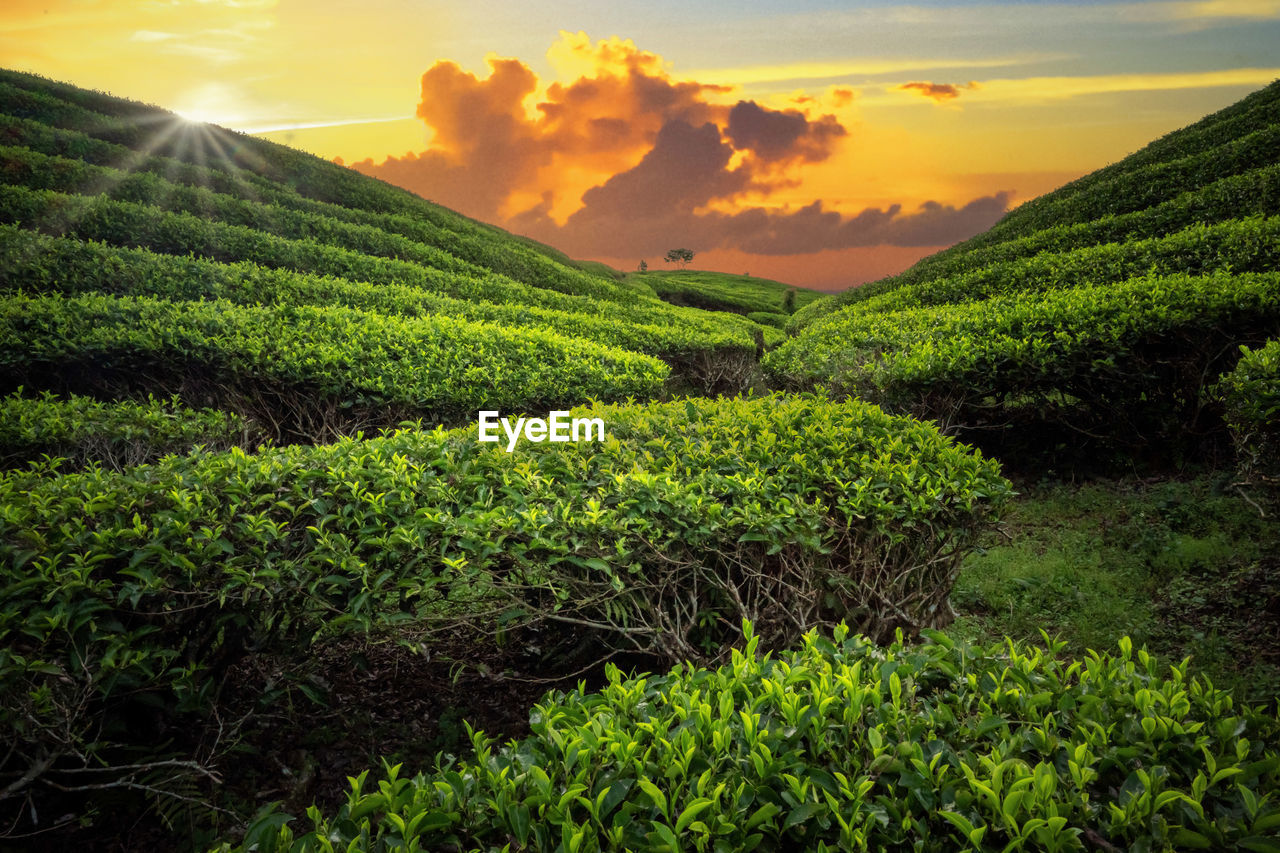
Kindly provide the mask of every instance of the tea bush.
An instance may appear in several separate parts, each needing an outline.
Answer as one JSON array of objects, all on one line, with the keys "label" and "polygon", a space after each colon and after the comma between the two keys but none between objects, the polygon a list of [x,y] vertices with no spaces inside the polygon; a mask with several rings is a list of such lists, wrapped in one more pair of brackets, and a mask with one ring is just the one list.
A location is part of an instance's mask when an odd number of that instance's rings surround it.
[{"label": "tea bush", "polygon": [[139,120],[154,119],[158,117],[176,116],[160,107],[53,80],[39,75],[5,68],[0,70],[0,84],[68,104],[115,118]]},{"label": "tea bush", "polygon": [[1168,235],[1057,252],[1045,252],[998,263],[963,274],[905,285],[851,304],[850,310],[861,312],[895,311],[914,307],[968,302],[1000,295],[1046,291],[1084,284],[1095,285],[1122,281],[1146,274],[1175,274],[1201,275],[1220,270],[1235,272],[1270,272],[1280,268],[1280,217],[1253,217],[1212,224],[1196,224]]},{"label": "tea bush", "polygon": [[551,850],[926,850],[1035,851],[1211,849],[1273,850],[1280,842],[1280,721],[1273,712],[1239,706],[1205,680],[1187,677],[1186,663],[1166,669],[1125,638],[1118,652],[1062,660],[1059,645],[1046,650],[1014,644],[970,648],[936,632],[927,645],[876,647],[840,628],[830,640],[811,631],[793,653],[761,655],[754,638],[715,671],[679,665],[666,675],[625,677],[614,667],[601,691],[551,694],[530,713],[532,735],[502,747],[479,732],[472,733],[475,757],[411,776],[390,765],[376,781],[366,771],[351,780],[346,802],[336,809],[309,808],[303,820],[268,808],[230,851]]},{"label": "tea bush", "polygon": [[[457,257],[446,249],[464,244],[458,235],[439,228],[411,227],[407,218],[399,216],[400,228],[393,231],[380,227],[389,217],[332,215],[343,210],[339,205],[317,203],[284,205],[262,202],[260,187],[245,184],[232,193],[215,192],[210,188],[171,182],[166,173],[95,166],[79,160],[41,154],[25,148],[0,147],[0,174],[6,183],[30,188],[94,196],[154,206],[164,210],[194,214],[204,219],[243,226],[290,239],[311,239],[323,244],[371,255],[413,262],[438,270],[477,277],[494,271]],[[530,286],[624,302],[636,302],[637,292],[607,280],[555,268],[548,262],[530,270],[526,264],[518,269]],[[520,254],[521,243],[512,253],[500,250],[481,253],[486,260],[509,259],[499,267],[512,267],[508,256]],[[470,240],[470,254],[475,256],[480,245],[485,241]],[[323,212],[304,211],[299,207],[319,207]],[[373,219],[377,224],[349,221],[353,219]],[[446,238],[447,247],[437,244],[442,236]],[[541,275],[537,272],[556,272],[560,274]],[[411,237],[397,231],[411,231]]]},{"label": "tea bush", "polygon": [[629,280],[643,284],[663,299],[674,304],[688,305],[709,310],[747,314],[753,312],[791,313],[787,305],[805,305],[823,295],[815,291],[798,288],[765,278],[696,271],[655,270],[647,272],[630,274]]},{"label": "tea bush", "polygon": [[1280,212],[1280,163],[1219,180],[1202,187],[1188,190],[1174,199],[1144,210],[1118,215],[1103,215],[1089,222],[1050,227],[1032,234],[992,245],[974,248],[962,243],[923,259],[904,273],[847,290],[829,299],[820,300],[798,311],[787,328],[796,331],[846,305],[862,301],[905,285],[960,275],[997,264],[1032,257],[1043,252],[1057,253],[1109,243],[1120,243],[1165,235],[1199,224],[1208,224],[1255,216],[1273,216]]},{"label": "tea bush", "polygon": [[445,317],[405,319],[340,308],[307,306],[247,307],[224,301],[174,302],[139,297],[14,295],[0,298],[0,389],[26,388],[119,397],[149,393],[178,394],[190,405],[209,405],[251,416],[276,440],[317,441],[360,430],[391,426],[410,418],[453,424],[472,419],[477,409],[492,407],[521,411],[565,407],[585,398],[620,399],[658,395],[669,369],[654,358],[531,329],[508,329]]},{"label": "tea bush", "polygon": [[1029,418],[1081,422],[1095,433],[1101,429],[1111,441],[1146,443],[1179,436],[1196,425],[1208,378],[1220,373],[1231,351],[1241,342],[1268,337],[1280,329],[1280,273],[1203,276],[1145,276],[1120,283],[996,297],[975,302],[880,313],[841,312],[815,324],[764,357],[764,366],[780,380],[801,387],[817,384],[958,427],[996,426]]},{"label": "tea bush", "polygon": [[375,257],[306,240],[289,240],[246,227],[209,222],[191,214],[167,212],[145,205],[8,186],[0,186],[0,222],[26,225],[47,234],[65,236],[83,241],[98,240],[115,246],[148,248],[158,253],[176,255],[194,254],[222,262],[250,261],[268,267],[337,277],[374,284],[400,284],[459,299],[541,307],[565,312],[593,314],[634,323],[695,322],[714,329],[736,328],[749,330],[755,327],[748,320],[727,315],[707,317],[705,313],[646,301],[625,304],[527,286],[491,272],[478,277],[436,270],[406,261]]},{"label": "tea bush", "polygon": [[630,302],[638,292],[633,288],[615,285],[603,276],[593,275],[555,260],[523,242],[498,234],[456,215],[429,217],[404,213],[383,213],[313,200],[266,180],[252,171],[226,163],[220,168],[196,165],[175,158],[141,153],[73,131],[57,129],[28,119],[0,115],[0,144],[24,147],[45,155],[72,158],[111,169],[96,176],[118,180],[124,176],[115,172],[123,167],[128,174],[145,173],[162,177],[167,181],[244,200],[250,200],[375,228],[444,250],[455,257],[530,285]]},{"label": "tea bush", "polygon": [[1242,356],[1233,370],[1222,377],[1216,389],[1226,405],[1225,419],[1232,431],[1242,475],[1246,483],[1252,482],[1265,487],[1272,493],[1280,492],[1280,340],[1274,340],[1254,349],[1241,347]]},{"label": "tea bush", "polygon": [[1091,220],[1106,215],[1119,215],[1152,207],[1176,197],[1182,193],[1247,171],[1272,165],[1280,161],[1280,121],[1275,121],[1211,148],[1174,159],[1165,158],[1104,179],[1097,179],[1086,187],[1077,187],[1074,192],[1040,204],[1033,210],[1009,217],[973,240],[971,248],[1000,242],[1050,227],[1058,227]]},{"label": "tea bush", "polygon": [[959,560],[1007,501],[1011,490],[995,465],[921,423],[886,415],[868,404],[799,397],[703,400],[575,411],[604,419],[608,438],[592,444],[522,444],[514,453],[477,441],[475,430],[405,432],[366,441],[181,456],[119,472],[96,469],[44,479],[0,477],[0,754],[8,755],[0,771],[30,777],[74,771],[86,760],[113,767],[125,747],[152,749],[156,733],[129,720],[173,721],[181,714],[210,712],[228,666],[248,654],[276,655],[303,668],[313,641],[349,631],[390,631],[411,644],[465,624],[488,631],[533,624],[569,626],[602,656],[610,649],[641,649],[671,660],[723,658],[743,618],[754,619],[768,645],[790,643],[815,624],[844,619],[879,638],[948,621],[947,598]]},{"label": "tea bush", "polygon": [[73,128],[109,142],[139,149],[144,148],[149,134],[136,123],[96,113],[61,99],[40,87],[32,88],[16,85],[10,75],[0,81],[0,112],[12,117],[30,120],[51,126]]},{"label": "tea bush", "polygon": [[175,183],[209,188],[215,192],[279,203],[284,200],[307,201],[287,188],[275,185],[250,170],[227,163],[220,169],[146,152],[103,140],[79,131],[60,128],[31,119],[2,113],[0,117],[0,144],[17,148],[26,148],[44,155],[77,159],[93,165],[158,174]]},{"label": "tea bush", "polygon": [[47,393],[38,397],[24,397],[20,393],[0,399],[0,467],[11,467],[48,457],[62,457],[71,468],[96,463],[117,469],[152,461],[170,453],[185,452],[198,445],[213,452],[252,443],[253,431],[235,414],[210,410],[190,410],[174,399],[162,400],[151,398],[144,402],[104,402],[76,395],[63,400]]},{"label": "tea bush", "polygon": [[780,329],[785,328],[789,315],[782,314],[770,311],[754,311],[747,314],[747,318],[762,325],[769,326]]},{"label": "tea bush", "polygon": [[52,238],[10,225],[0,225],[0,266],[7,271],[0,292],[19,289],[31,294],[63,293],[67,295],[96,292],[125,296],[143,296],[176,300],[224,299],[243,305],[296,305],[339,306],[403,317],[445,316],[509,327],[539,329],[660,357],[692,381],[690,367],[699,357],[708,361],[754,354],[755,345],[746,322],[724,322],[714,315],[657,308],[651,317],[637,309],[632,313],[644,321],[516,304],[454,298],[407,285],[389,283],[376,285],[241,262],[223,263],[201,258],[164,255],[141,249],[126,249],[64,237]]},{"label": "tea bush", "polygon": [[192,214],[203,220],[245,227],[293,240],[311,239],[318,243],[369,255],[409,261],[435,270],[476,277],[488,271],[459,259],[441,249],[366,226],[342,222],[331,217],[311,214],[215,192],[207,188],[175,184],[151,172],[126,171],[88,164],[78,160],[44,155],[24,148],[0,147],[0,172],[6,184],[37,190],[51,190],[60,194],[96,197],[139,204],[170,212]]},{"label": "tea bush", "polygon": [[31,226],[43,233],[106,242],[114,245],[149,248],[160,253],[181,255],[194,254],[225,262],[248,260],[267,266],[331,275],[374,283],[402,283],[461,298],[518,303],[573,310],[573,306],[582,306],[587,299],[524,285],[497,274],[470,275],[432,268],[413,262],[373,256],[307,239],[294,240],[266,233],[255,228],[210,221],[194,214],[169,212],[148,205],[10,186],[0,186],[0,221]]},{"label": "tea bush", "polygon": [[929,257],[906,272],[903,280],[911,280],[980,267],[992,262],[1030,255],[1045,251],[1061,251],[1106,243],[1164,235],[1198,223],[1212,223],[1256,215],[1272,216],[1280,212],[1280,164],[1273,164],[1192,188],[1172,199],[1146,209],[1120,214],[1103,214],[1090,221],[1067,225],[1055,225],[1022,237],[987,246],[961,250],[954,247]]}]

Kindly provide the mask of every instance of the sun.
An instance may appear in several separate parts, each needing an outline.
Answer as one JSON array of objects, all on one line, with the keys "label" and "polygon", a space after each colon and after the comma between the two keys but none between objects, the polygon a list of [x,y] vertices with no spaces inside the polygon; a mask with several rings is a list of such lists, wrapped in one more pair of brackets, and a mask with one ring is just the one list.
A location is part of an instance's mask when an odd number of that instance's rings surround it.
[{"label": "sun", "polygon": [[210,82],[186,91],[178,100],[174,112],[181,118],[191,123],[224,125],[242,120],[245,100],[244,94],[232,85],[218,82]]},{"label": "sun", "polygon": [[198,107],[194,108],[186,108],[181,110],[175,111],[175,114],[184,121],[191,124],[220,124],[223,120],[215,111]]}]

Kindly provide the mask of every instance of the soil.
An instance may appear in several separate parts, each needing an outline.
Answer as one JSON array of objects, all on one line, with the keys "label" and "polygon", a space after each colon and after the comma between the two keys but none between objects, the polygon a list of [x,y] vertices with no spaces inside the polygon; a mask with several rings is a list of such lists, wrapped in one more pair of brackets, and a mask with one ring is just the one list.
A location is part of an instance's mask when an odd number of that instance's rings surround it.
[{"label": "soil", "polygon": [[[403,765],[401,776],[434,770],[438,757],[465,757],[471,750],[466,724],[504,742],[529,734],[529,711],[552,689],[574,690],[581,681],[590,688],[603,682],[603,662],[570,672],[564,655],[551,668],[524,643],[498,644],[459,637],[446,642],[433,641],[429,655],[394,644],[346,640],[320,647],[305,668],[268,667],[261,659],[244,660],[228,677],[218,720],[192,726],[174,751],[207,755],[220,722],[220,753],[211,764],[221,784],[206,784],[192,794],[217,806],[222,812],[180,810],[163,815],[153,802],[130,796],[85,818],[86,827],[70,819],[62,828],[0,845],[2,850],[153,851],[205,850],[222,840],[234,840],[257,809],[273,801],[305,822],[304,810],[313,803],[330,812],[345,802],[350,777],[369,769],[371,781],[380,777],[383,759]],[[43,814],[75,814],[77,803],[41,801]],[[569,674],[547,678],[548,669]]]}]

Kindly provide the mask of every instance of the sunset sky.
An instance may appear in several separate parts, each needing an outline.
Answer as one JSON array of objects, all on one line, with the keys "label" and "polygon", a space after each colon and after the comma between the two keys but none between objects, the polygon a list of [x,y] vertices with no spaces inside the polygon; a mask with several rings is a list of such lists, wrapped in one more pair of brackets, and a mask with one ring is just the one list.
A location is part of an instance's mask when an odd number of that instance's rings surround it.
[{"label": "sunset sky", "polygon": [[480,219],[544,240],[573,255],[632,270],[642,258],[657,269],[667,248],[695,249],[694,267],[764,276],[836,290],[902,269],[915,259],[987,228],[1008,208],[1116,159],[1280,77],[1280,0],[1183,0],[1119,3],[825,2],[658,2],[609,4],[564,0],[543,3],[286,0],[6,0],[0,7],[0,64],[148,102],[336,159]]}]

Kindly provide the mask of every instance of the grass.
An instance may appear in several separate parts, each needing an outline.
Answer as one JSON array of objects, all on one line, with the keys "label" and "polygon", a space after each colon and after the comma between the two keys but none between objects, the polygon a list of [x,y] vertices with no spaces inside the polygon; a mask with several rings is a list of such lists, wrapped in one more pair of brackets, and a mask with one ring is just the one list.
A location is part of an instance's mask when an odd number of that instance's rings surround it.
[{"label": "grass", "polygon": [[1040,629],[1067,642],[1071,651],[1111,649],[1125,634],[1171,664],[1190,654],[1193,669],[1250,701],[1275,702],[1280,686],[1280,528],[1232,490],[1230,474],[1215,471],[1184,479],[1098,481],[1083,485],[1044,483],[1027,487],[1006,514],[1002,533],[964,561],[952,598],[959,616],[951,631],[972,639],[1038,639]]},{"label": "grass", "polygon": [[[648,287],[664,301],[710,310],[738,313],[768,312],[786,315],[830,294],[797,287],[765,278],[699,270],[652,270],[642,273],[629,273],[626,278],[627,282]],[[788,291],[794,291],[793,304],[788,307],[786,303]]]}]

